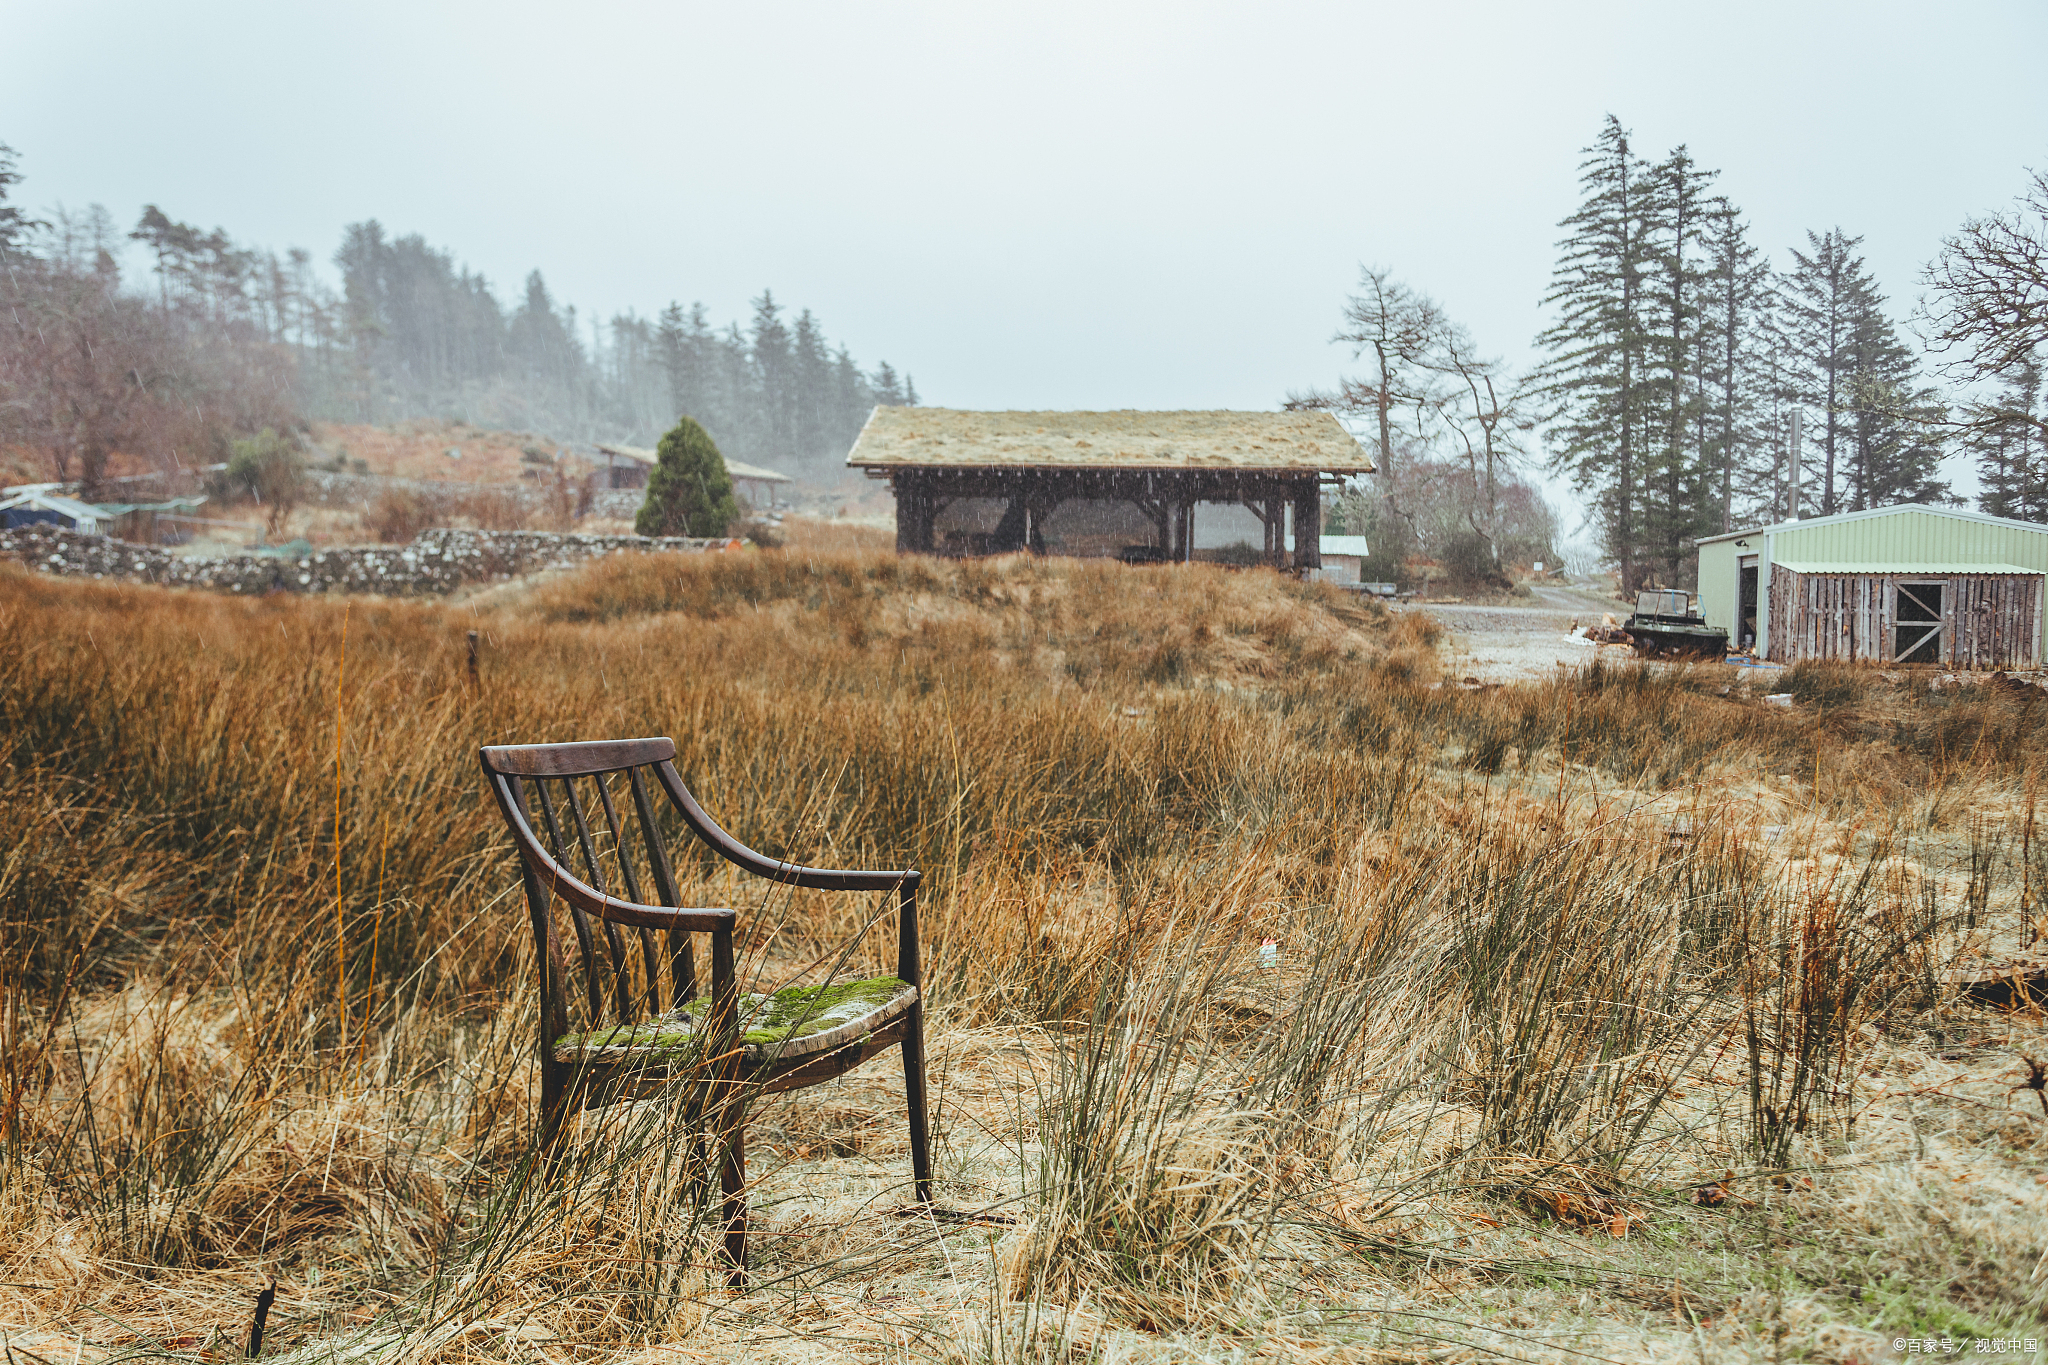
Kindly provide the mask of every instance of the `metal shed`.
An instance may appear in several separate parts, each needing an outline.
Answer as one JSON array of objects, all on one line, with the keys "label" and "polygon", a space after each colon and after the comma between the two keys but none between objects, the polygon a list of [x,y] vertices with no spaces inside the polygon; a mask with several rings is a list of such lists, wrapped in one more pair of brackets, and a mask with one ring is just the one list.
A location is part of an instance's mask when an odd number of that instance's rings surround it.
[{"label": "metal shed", "polygon": [[1811,659],[1930,664],[1953,668],[2032,668],[2041,667],[2043,580],[2048,574],[2048,527],[1951,508],[1910,505],[1789,522],[1708,538],[1697,543],[1700,613],[1739,646],[1752,642],[1760,656],[1785,664]]}]

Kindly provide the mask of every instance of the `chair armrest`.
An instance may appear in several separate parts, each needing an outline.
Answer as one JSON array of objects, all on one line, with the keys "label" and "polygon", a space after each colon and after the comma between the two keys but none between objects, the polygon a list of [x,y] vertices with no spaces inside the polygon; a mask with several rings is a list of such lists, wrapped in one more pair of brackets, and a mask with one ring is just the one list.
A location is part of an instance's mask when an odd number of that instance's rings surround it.
[{"label": "chair armrest", "polygon": [[884,890],[917,886],[922,880],[918,870],[865,870],[813,868],[767,857],[737,841],[711,818],[690,792],[669,760],[657,764],[656,773],[665,789],[695,833],[719,855],[747,872],[779,883],[814,889],[841,890]]},{"label": "chair armrest", "polygon": [[576,877],[536,845],[527,848],[522,840],[521,854],[543,886],[604,921],[650,928],[707,932],[731,925],[736,920],[736,911],[729,908],[678,908],[646,905],[607,896]]}]

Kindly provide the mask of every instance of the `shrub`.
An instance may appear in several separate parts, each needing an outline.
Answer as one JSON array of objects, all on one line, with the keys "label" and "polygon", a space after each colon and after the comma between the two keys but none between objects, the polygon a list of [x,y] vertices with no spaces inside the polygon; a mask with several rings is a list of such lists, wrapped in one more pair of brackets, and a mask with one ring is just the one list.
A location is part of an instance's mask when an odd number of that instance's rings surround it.
[{"label": "shrub", "polygon": [[1441,548],[1440,557],[1450,578],[1458,583],[1493,586],[1504,590],[1512,586],[1503,573],[1493,545],[1485,536],[1475,531],[1465,531],[1447,537]]},{"label": "shrub", "polygon": [[299,500],[303,488],[304,462],[294,441],[267,427],[257,436],[233,441],[226,473],[230,490],[248,494],[267,509],[266,535],[274,538]]},{"label": "shrub", "polygon": [[658,443],[658,462],[648,481],[647,494],[635,522],[636,533],[645,536],[720,536],[738,516],[732,483],[719,450],[702,426],[686,415]]},{"label": "shrub", "polygon": [[387,543],[406,543],[430,527],[436,518],[430,504],[416,493],[401,489],[388,489],[380,493],[363,518],[364,527],[380,541]]}]

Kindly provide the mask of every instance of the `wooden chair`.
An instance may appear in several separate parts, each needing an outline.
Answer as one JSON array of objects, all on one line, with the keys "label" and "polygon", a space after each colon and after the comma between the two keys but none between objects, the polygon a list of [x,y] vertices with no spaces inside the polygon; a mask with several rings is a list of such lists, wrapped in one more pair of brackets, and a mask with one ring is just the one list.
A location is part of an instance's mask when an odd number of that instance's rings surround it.
[{"label": "wooden chair", "polygon": [[[649,1097],[678,1077],[709,1078],[727,1101],[716,1105],[726,1247],[737,1283],[745,1274],[744,1113],[746,1096],[809,1086],[837,1077],[892,1046],[902,1050],[916,1200],[931,1202],[916,899],[921,873],[807,868],[767,857],[734,840],[698,804],[674,767],[675,744],[664,738],[483,747],[479,753],[488,784],[517,847],[535,944],[541,1002],[542,1144],[556,1150],[576,1109]],[[896,977],[744,995],[737,988],[733,909],[683,908],[651,791],[658,785],[690,831],[716,854],[757,877],[800,888],[896,892],[899,936]],[[573,991],[553,905],[565,903],[580,953],[584,989]],[[710,993],[699,998],[693,934],[710,935]],[[628,799],[639,827],[640,859],[618,815]],[[638,934],[639,973],[621,926]],[[585,875],[571,871],[573,841]],[[655,899],[644,896],[643,872],[649,876]],[[534,807],[547,841],[535,830]]]}]

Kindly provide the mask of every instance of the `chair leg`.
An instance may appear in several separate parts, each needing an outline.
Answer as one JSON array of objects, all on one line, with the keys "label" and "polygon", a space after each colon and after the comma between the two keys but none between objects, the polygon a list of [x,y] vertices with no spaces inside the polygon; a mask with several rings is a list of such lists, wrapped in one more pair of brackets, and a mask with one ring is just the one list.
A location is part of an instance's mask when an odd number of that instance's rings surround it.
[{"label": "chair leg", "polygon": [[913,1167],[915,1196],[918,1202],[929,1203],[934,1199],[926,1106],[923,1012],[921,1001],[912,1007],[904,1039],[901,1043]]},{"label": "chair leg", "polygon": [[745,1289],[747,1282],[745,1171],[745,1127],[743,1118],[729,1125],[724,1137],[721,1164],[725,1250],[731,1263],[728,1279],[734,1289]]},{"label": "chair leg", "polygon": [[564,1069],[558,1065],[543,1063],[538,1140],[539,1149],[551,1156],[558,1152],[566,1136],[569,1118],[572,1111],[570,1088]]}]

